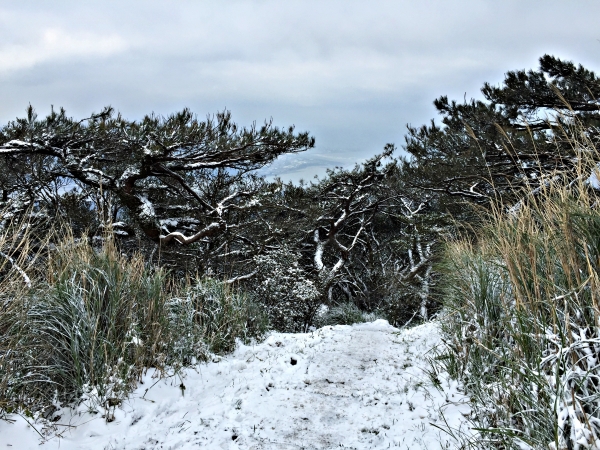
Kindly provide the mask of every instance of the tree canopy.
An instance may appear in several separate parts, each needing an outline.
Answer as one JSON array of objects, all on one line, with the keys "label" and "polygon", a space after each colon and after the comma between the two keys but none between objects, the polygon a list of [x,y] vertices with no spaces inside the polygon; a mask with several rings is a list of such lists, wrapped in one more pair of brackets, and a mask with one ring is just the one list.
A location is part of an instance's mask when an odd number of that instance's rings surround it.
[{"label": "tree canopy", "polygon": [[443,96],[434,101],[434,105],[442,117],[440,126],[433,121],[430,125],[408,128],[405,149],[411,156],[409,167],[413,184],[423,190],[441,195],[446,203],[456,204],[456,200],[487,204],[495,200],[515,201],[521,187],[535,188],[557,174],[571,171],[575,162],[575,150],[571,144],[572,126],[577,123],[587,130],[590,139],[598,139],[600,120],[600,81],[594,73],[584,68],[545,54],[540,60],[540,70],[507,71],[503,82],[498,87],[486,82],[482,89],[484,100],[472,100],[459,103]]},{"label": "tree canopy", "polygon": [[[185,245],[224,231],[227,226],[225,216],[232,207],[241,207],[251,195],[251,186],[241,182],[244,175],[269,163],[282,154],[304,151],[314,146],[314,139],[307,133],[296,133],[293,126],[282,130],[267,122],[262,126],[238,127],[231,119],[230,113],[226,111],[201,121],[187,109],[165,118],[153,115],[146,116],[140,121],[127,121],[110,107],[81,120],[70,119],[63,108],[39,121],[31,105],[25,118],[15,120],[3,128],[0,137],[0,154],[4,167],[10,168],[0,181],[4,200],[12,202],[15,207],[47,198],[62,188],[76,186],[84,191],[92,189],[110,192],[127,215],[148,238],[165,243],[175,240]],[[188,235],[180,232],[170,232],[161,220],[170,220],[169,211],[184,211],[188,216],[200,215],[205,219],[201,228]],[[216,180],[208,188],[206,179]],[[219,185],[219,192],[215,192],[214,185]]]}]

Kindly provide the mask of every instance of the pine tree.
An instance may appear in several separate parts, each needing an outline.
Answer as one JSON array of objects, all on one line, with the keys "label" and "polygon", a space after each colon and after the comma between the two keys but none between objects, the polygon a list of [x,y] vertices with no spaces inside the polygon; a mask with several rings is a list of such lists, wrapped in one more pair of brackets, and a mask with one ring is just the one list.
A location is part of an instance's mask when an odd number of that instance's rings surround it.
[{"label": "pine tree", "polygon": [[435,195],[435,200],[440,208],[450,210],[460,215],[465,200],[478,204],[487,204],[495,200],[514,201],[520,187],[533,189],[557,175],[571,171],[575,162],[570,136],[572,125],[576,123],[585,129],[591,139],[599,139],[600,111],[600,80],[592,71],[546,54],[540,60],[540,70],[524,70],[507,72],[500,87],[485,83],[482,90],[485,101],[474,100],[458,103],[443,96],[434,101],[434,105],[443,118],[441,127],[433,121],[430,125],[417,128],[409,127],[405,149],[411,156],[406,169],[410,174],[411,183]]}]

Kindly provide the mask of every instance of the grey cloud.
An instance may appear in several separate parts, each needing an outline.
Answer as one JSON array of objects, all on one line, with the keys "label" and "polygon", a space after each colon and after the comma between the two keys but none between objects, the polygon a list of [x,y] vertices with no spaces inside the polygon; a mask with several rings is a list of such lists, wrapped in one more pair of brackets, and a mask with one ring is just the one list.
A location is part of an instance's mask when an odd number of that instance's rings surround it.
[{"label": "grey cloud", "polygon": [[[279,126],[294,123],[301,129],[308,129],[317,137],[317,149],[271,167],[268,172],[297,179],[299,171],[323,172],[323,166],[346,165],[379,151],[387,141],[401,144],[406,122],[417,126],[434,116],[432,100],[443,93],[457,99],[477,97],[483,81],[499,82],[506,70],[535,67],[539,56],[549,52],[596,68],[600,49],[597,21],[600,5],[597,1],[467,1],[427,0],[419,1],[289,0],[175,2],[150,1],[47,2],[4,2],[0,10],[0,87],[3,97],[0,114],[3,123],[22,113],[29,102],[45,113],[51,104],[65,106],[71,114],[81,116],[110,103],[132,119],[153,111],[164,115],[188,105],[201,116],[228,107],[242,125],[272,117]],[[55,42],[47,42],[54,32]]]}]

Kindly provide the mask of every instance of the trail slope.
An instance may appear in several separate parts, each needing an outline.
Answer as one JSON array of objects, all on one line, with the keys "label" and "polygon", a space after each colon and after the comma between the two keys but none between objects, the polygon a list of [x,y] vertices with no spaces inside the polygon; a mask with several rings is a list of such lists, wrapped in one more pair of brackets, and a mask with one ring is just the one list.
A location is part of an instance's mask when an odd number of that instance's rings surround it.
[{"label": "trail slope", "polygon": [[[217,449],[367,449],[390,448],[419,449],[454,448],[456,443],[434,426],[465,427],[463,415],[469,410],[464,397],[444,374],[439,374],[440,389],[436,389],[428,373],[430,351],[439,341],[439,329],[434,322],[400,332],[381,319],[372,323],[349,326],[326,327],[311,333],[301,334],[274,333],[265,342],[252,346],[240,346],[232,355],[187,371],[183,380],[184,390],[178,377],[158,381],[148,374],[129,400],[114,409],[114,420],[109,423],[100,416],[107,413],[101,408],[97,414],[87,413],[83,404],[76,411],[62,410],[58,422],[71,427],[56,427],[61,437],[52,437],[40,448],[65,450],[80,449],[183,449],[194,448]],[[0,448],[39,448],[40,437],[19,417],[13,425],[0,423]]]}]

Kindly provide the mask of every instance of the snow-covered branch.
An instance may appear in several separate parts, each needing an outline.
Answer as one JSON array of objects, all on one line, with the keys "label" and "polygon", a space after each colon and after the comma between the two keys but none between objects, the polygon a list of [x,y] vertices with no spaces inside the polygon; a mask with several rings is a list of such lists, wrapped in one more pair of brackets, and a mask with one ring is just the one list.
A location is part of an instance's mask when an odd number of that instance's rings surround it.
[{"label": "snow-covered branch", "polygon": [[26,285],[30,288],[32,284],[30,279],[23,269],[20,268],[12,257],[0,251],[0,257],[2,257],[7,260],[16,271],[20,274],[24,281]]},{"label": "snow-covered branch", "polygon": [[178,232],[173,232],[166,235],[160,235],[159,239],[160,243],[164,245],[169,243],[170,241],[174,240],[184,245],[188,245],[198,241],[206,237],[214,236],[216,234],[226,229],[226,224],[223,222],[213,222],[198,232],[191,236],[186,236],[182,233]]}]

